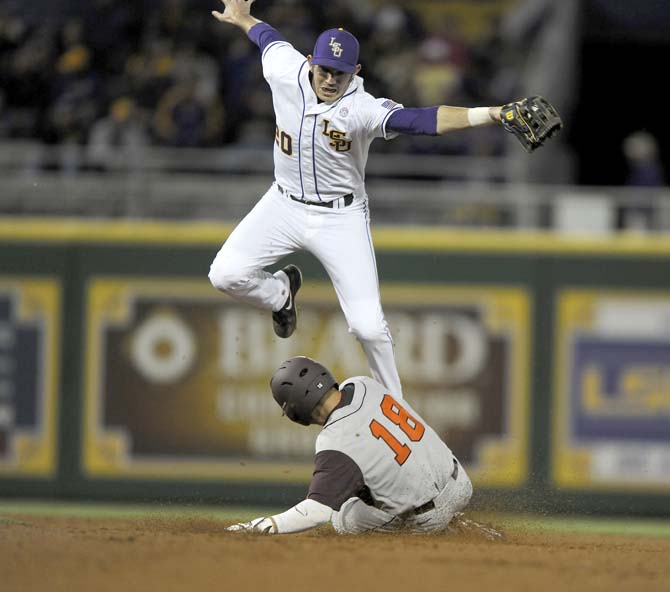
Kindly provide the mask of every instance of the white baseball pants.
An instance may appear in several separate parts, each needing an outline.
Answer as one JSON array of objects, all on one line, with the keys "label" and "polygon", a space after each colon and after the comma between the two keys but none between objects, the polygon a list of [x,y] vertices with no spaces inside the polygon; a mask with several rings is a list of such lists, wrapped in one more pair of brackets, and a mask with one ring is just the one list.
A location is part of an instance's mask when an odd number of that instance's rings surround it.
[{"label": "white baseball pants", "polygon": [[471,481],[462,465],[459,465],[459,471],[456,479],[448,478],[447,483],[440,493],[434,499],[435,508],[421,514],[400,518],[380,509],[366,504],[360,498],[351,498],[344,503],[338,512],[334,512],[331,521],[335,530],[341,534],[358,534],[371,531],[380,532],[391,532],[400,530],[411,533],[427,533],[445,530],[455,514],[462,511],[468,504],[471,498],[473,489]]},{"label": "white baseball pants", "polygon": [[279,310],[285,303],[287,296],[287,286],[284,279],[263,270],[286,256],[299,250],[309,251],[320,261],[331,279],[350,331],[360,342],[366,355],[372,376],[384,385],[395,396],[402,398],[402,391],[394,357],[392,337],[382,311],[374,250],[370,233],[367,197],[355,197],[354,202],[346,208],[334,209],[297,202],[282,194],[274,184],[233,231],[216,256],[210,267],[209,278],[214,287],[236,299],[263,309]]}]

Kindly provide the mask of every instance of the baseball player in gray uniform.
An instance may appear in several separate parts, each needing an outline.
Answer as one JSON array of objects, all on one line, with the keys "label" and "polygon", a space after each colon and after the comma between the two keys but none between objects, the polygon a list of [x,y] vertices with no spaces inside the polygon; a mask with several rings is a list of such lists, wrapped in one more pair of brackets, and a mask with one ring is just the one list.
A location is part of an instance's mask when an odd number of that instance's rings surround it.
[{"label": "baseball player in gray uniform", "polygon": [[330,521],[338,533],[356,534],[373,531],[384,532],[398,531],[421,533],[435,532],[446,529],[450,522],[468,503],[472,494],[472,484],[466,472],[445,443],[410,405],[389,393],[388,389],[372,378],[361,376],[344,380],[340,389],[332,374],[321,364],[307,357],[295,357],[284,362],[272,376],[271,385],[273,396],[288,418],[303,425],[316,424],[324,426],[316,441],[315,469],[306,499],[283,513],[230,526],[227,530],[280,534],[304,531]]},{"label": "baseball player in gray uniform", "polygon": [[351,33],[341,29],[326,30],[318,37],[312,55],[303,56],[271,26],[251,16],[250,9],[254,0],[223,0],[224,12],[212,12],[217,20],[237,26],[260,48],[264,76],[270,86],[276,119],[274,154],[275,182],[231,234],[211,264],[209,278],[214,287],[236,299],[273,312],[274,331],[283,338],[291,336],[297,324],[295,297],[302,284],[301,271],[292,264],[273,274],[263,270],[296,250],[307,250],[314,254],[328,272],[351,333],[355,335],[364,349],[373,378],[385,386],[398,399],[402,399],[402,390],[395,362],[392,339],[381,305],[377,270],[370,229],[370,217],[365,184],[365,167],[371,142],[377,138],[391,139],[400,133],[434,135],[500,121],[501,107],[464,108],[447,106],[407,109],[389,99],[373,97],[365,91],[358,61],[359,43]]}]

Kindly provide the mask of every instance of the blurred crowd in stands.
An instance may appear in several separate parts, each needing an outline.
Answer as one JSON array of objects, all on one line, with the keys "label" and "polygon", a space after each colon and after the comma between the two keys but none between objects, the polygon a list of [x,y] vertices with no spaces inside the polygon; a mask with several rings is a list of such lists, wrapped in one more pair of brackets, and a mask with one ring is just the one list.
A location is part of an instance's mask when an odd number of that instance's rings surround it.
[{"label": "blurred crowd in stands", "polygon": [[[30,18],[21,13],[20,3],[0,3],[0,138],[30,138],[53,144],[77,147],[89,167],[105,169],[118,158],[130,159],[144,146],[207,147],[230,145],[268,147],[274,138],[274,120],[270,94],[263,79],[258,50],[237,28],[213,20],[210,10],[223,8],[217,0],[90,0],[58,18]],[[365,0],[276,0],[256,3],[253,14],[275,26],[303,53],[309,53],[320,30],[341,25],[359,36],[366,89],[375,95],[389,97],[408,106],[499,104],[514,96],[516,80],[505,71],[495,20],[490,22],[490,31],[475,42],[465,40],[457,19],[441,19],[428,24],[400,2],[369,6]],[[484,138],[481,134],[458,134],[441,142],[407,137],[375,148],[384,150],[486,155],[501,149],[501,133]]]}]

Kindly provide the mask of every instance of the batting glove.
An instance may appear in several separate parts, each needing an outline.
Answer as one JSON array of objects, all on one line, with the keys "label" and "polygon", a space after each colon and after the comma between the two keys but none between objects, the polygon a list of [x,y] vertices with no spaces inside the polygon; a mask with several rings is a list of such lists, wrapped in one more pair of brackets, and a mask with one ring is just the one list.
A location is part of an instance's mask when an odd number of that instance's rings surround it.
[{"label": "batting glove", "polygon": [[234,524],[226,528],[225,531],[238,532],[253,532],[265,534],[274,534],[275,532],[274,524],[270,518],[260,517],[247,522]]}]

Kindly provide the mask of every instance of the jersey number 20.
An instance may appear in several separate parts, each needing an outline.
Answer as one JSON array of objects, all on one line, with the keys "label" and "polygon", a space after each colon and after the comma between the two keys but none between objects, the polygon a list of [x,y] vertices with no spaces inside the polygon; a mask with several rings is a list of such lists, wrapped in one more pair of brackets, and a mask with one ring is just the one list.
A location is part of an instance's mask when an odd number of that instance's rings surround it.
[{"label": "jersey number 20", "polygon": [[[425,430],[424,425],[411,416],[394,398],[387,394],[384,397],[380,406],[384,416],[401,429],[411,442],[418,442],[423,437]],[[372,435],[377,439],[382,439],[395,454],[395,460],[399,465],[403,465],[411,454],[411,450],[409,446],[400,442],[389,430],[376,420],[372,420],[369,426]]]}]

